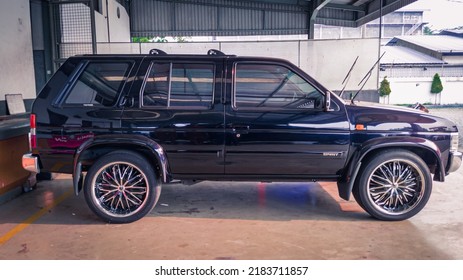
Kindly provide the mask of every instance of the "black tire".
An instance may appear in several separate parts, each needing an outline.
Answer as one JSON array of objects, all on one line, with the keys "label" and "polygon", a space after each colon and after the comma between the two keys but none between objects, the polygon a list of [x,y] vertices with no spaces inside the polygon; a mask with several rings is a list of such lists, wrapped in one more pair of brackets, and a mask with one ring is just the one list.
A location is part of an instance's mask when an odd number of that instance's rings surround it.
[{"label": "black tire", "polygon": [[[86,175],[84,187],[84,193],[86,201],[90,209],[98,216],[105,221],[111,223],[128,223],[136,221],[148,214],[155,206],[160,196],[161,186],[157,180],[156,175],[151,165],[144,157],[137,153],[129,151],[122,150],[112,152],[97,160],[92,166]],[[128,187],[128,183],[133,184]]]},{"label": "black tire", "polygon": [[352,191],[353,197],[354,195],[355,200],[359,205],[362,209],[366,211],[365,207],[362,203],[360,198],[359,189],[359,188],[354,185],[354,187]]},{"label": "black tire", "polygon": [[366,161],[361,169],[353,190],[354,197],[360,206],[372,216],[380,220],[393,221],[398,221],[407,219],[412,217],[422,210],[428,201],[432,190],[432,180],[430,172],[427,166],[423,160],[415,154],[405,150],[396,149],[381,151],[373,157]]}]

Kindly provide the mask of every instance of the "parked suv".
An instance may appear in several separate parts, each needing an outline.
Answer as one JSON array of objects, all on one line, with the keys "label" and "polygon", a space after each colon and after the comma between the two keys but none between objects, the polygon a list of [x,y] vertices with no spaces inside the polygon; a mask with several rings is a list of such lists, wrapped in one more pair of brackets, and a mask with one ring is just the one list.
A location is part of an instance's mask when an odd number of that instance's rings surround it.
[{"label": "parked suv", "polygon": [[271,58],[232,56],[212,50],[206,55],[169,55],[154,49],[150,55],[91,55],[71,57],[59,69],[39,94],[32,107],[30,140],[31,152],[23,156],[23,168],[33,172],[71,173],[76,196],[83,188],[86,201],[93,212],[105,221],[113,223],[135,222],[151,211],[158,200],[162,184],[177,180],[199,181],[204,180],[289,181],[319,180],[337,182],[340,197],[347,200],[352,193],[359,205],[374,217],[383,220],[402,220],[412,217],[424,207],[430,197],[433,180],[444,181],[445,176],[459,168],[463,156],[458,150],[458,134],[455,123],[417,110],[343,101],[289,61]]}]

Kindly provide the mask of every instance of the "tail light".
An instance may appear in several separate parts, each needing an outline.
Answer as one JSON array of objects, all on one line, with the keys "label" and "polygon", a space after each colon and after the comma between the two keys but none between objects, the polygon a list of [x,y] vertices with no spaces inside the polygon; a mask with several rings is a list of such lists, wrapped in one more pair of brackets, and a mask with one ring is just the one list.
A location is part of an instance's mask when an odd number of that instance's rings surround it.
[{"label": "tail light", "polygon": [[36,115],[34,114],[30,114],[30,128],[29,139],[29,143],[30,149],[36,148],[37,147],[36,130]]}]

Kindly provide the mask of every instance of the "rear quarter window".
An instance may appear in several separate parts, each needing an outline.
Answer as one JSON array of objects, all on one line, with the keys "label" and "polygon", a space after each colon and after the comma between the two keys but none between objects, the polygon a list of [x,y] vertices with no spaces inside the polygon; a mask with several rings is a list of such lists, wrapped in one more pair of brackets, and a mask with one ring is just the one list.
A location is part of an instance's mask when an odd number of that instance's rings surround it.
[{"label": "rear quarter window", "polygon": [[112,106],[116,103],[118,95],[124,84],[132,64],[131,62],[89,62],[82,71],[64,100],[64,105],[73,106],[77,105],[90,106]]}]

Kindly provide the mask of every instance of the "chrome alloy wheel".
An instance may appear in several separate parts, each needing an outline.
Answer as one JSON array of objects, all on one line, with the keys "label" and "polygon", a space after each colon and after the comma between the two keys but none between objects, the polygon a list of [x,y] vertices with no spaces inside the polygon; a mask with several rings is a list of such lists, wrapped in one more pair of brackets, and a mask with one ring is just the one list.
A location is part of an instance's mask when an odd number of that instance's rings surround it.
[{"label": "chrome alloy wheel", "polygon": [[147,177],[142,171],[132,164],[120,161],[122,162],[113,162],[103,166],[96,173],[97,175],[92,183],[92,198],[95,205],[109,216],[118,217],[124,217],[132,215],[144,208],[149,194],[149,189]]},{"label": "chrome alloy wheel", "polygon": [[425,180],[425,176],[417,165],[409,160],[401,159],[393,159],[382,163],[374,169],[368,179],[368,184],[367,188],[368,198],[375,208],[381,212],[390,215],[399,215],[404,214],[412,210],[418,205],[424,196],[425,188],[424,184]]}]

